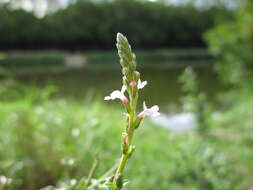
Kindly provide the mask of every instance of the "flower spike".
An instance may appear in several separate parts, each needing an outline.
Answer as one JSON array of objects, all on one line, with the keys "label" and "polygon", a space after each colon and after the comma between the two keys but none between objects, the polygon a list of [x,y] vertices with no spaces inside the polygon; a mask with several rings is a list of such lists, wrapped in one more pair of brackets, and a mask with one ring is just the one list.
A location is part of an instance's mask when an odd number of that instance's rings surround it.
[{"label": "flower spike", "polygon": [[[147,81],[141,81],[140,77],[140,73],[136,69],[136,57],[132,50],[130,45],[126,37],[119,33],[117,35],[117,42],[116,47],[117,45],[118,52],[120,59],[120,63],[122,67],[122,75],[123,73],[122,81],[123,85],[121,91],[117,90],[113,91],[110,95],[105,97],[104,100],[109,100],[120,99],[123,103],[126,110],[126,114],[125,129],[122,135],[122,153],[120,161],[114,176],[113,181],[111,181],[112,185],[109,189],[112,190],[121,190],[124,185],[122,182],[123,178],[122,175],[128,159],[130,158],[135,148],[136,147],[132,145],[132,141],[134,136],[135,129],[137,129],[145,116],[155,117],[160,115],[159,111],[159,107],[156,105],[148,109],[144,101],[143,104],[143,110],[137,117],[136,112],[136,108],[138,104],[138,91],[143,88],[147,85]],[[126,90],[129,96],[125,96],[125,92]]]}]

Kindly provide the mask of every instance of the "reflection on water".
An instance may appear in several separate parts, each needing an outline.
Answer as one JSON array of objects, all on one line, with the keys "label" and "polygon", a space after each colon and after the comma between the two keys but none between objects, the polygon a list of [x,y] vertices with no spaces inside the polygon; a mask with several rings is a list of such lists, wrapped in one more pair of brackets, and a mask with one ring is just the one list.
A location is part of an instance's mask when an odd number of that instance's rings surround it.
[{"label": "reflection on water", "polygon": [[[112,69],[87,69],[71,70],[56,74],[47,74],[23,76],[22,79],[26,84],[33,84],[41,86],[49,85],[55,85],[58,89],[57,97],[69,98],[77,101],[84,98],[88,93],[93,95],[94,96],[102,98],[113,90],[121,88],[121,74],[119,68],[114,68]],[[181,85],[178,80],[178,78],[185,68],[181,67],[171,67],[169,68],[151,68],[139,69],[142,75],[141,78],[148,81],[148,85],[140,91],[140,103],[144,100],[146,101],[148,106],[153,104],[157,104],[161,107],[162,111],[167,112],[171,109],[174,111],[180,104],[183,94],[181,89]],[[197,73],[201,90],[208,95],[209,99],[213,101],[216,94],[223,90],[217,79],[217,77],[211,67],[212,66],[199,66],[194,69]]]}]

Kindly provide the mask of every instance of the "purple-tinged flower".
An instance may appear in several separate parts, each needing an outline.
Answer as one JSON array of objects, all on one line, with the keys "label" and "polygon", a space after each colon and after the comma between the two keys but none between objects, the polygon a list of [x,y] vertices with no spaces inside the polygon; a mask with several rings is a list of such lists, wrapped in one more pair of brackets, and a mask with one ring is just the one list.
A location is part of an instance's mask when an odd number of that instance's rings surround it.
[{"label": "purple-tinged flower", "polygon": [[126,91],[126,87],[127,86],[123,85],[121,91],[117,90],[113,91],[110,95],[111,96],[107,96],[103,99],[105,100],[108,101],[106,100],[111,100],[120,99],[123,103],[123,104],[127,105],[128,104],[128,100],[126,96],[125,97],[124,92]]},{"label": "purple-tinged flower", "polygon": [[159,111],[159,107],[156,105],[152,106],[151,108],[147,108],[145,101],[143,103],[143,110],[138,116],[139,121],[141,121],[145,116],[156,117],[160,115]]}]

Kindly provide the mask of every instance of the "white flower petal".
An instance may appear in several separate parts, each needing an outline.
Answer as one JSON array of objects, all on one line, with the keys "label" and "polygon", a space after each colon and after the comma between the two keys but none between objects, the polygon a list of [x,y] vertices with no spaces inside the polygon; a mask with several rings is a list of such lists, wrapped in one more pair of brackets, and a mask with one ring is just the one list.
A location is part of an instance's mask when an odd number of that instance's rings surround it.
[{"label": "white flower petal", "polygon": [[152,117],[156,117],[160,115],[159,111],[159,107],[156,105],[152,106],[151,108],[147,108],[145,101],[143,103],[143,111],[145,115]]},{"label": "white flower petal", "polygon": [[123,85],[121,91],[121,92],[123,95],[126,90],[127,89],[125,85]]},{"label": "white flower petal", "polygon": [[156,105],[153,106],[149,109],[153,111],[152,112],[156,113],[157,112],[159,111],[159,107]]},{"label": "white flower petal", "polygon": [[143,110],[146,110],[147,108],[145,101],[143,103]]},{"label": "white flower petal", "polygon": [[123,95],[119,90],[116,90],[112,92],[111,95],[110,95],[112,100],[117,99],[122,99],[124,97],[124,93]]},{"label": "white flower petal", "polygon": [[105,100],[108,101],[106,100],[111,100],[111,96],[108,96],[104,97],[104,101]]},{"label": "white flower petal", "polygon": [[141,82],[140,78],[138,81],[138,86],[137,84],[138,89],[142,89],[143,88],[147,85],[147,81],[145,81]]},{"label": "white flower petal", "polygon": [[113,91],[110,95],[111,96],[106,96],[105,95],[104,100],[110,100],[121,99],[122,101],[127,98],[125,97],[124,93],[126,89],[126,88],[123,84],[121,91],[117,90]]}]

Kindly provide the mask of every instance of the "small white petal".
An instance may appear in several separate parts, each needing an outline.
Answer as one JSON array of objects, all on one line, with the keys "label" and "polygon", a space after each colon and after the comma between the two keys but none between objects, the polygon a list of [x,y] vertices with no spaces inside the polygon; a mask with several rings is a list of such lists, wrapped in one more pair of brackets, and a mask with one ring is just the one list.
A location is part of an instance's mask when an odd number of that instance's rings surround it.
[{"label": "small white petal", "polygon": [[150,109],[153,111],[151,112],[155,112],[154,113],[159,111],[159,107],[156,105],[154,107],[153,105]]},{"label": "small white petal", "polygon": [[137,84],[138,89],[142,89],[143,88],[147,85],[147,81],[145,81],[141,82],[140,78],[138,81],[138,86]]},{"label": "small white petal", "polygon": [[110,96],[106,96],[105,98],[104,96],[104,100],[105,100],[108,101],[106,100],[111,100],[111,97]]},{"label": "small white petal", "polygon": [[146,110],[147,108],[145,101],[143,103],[143,110]]},{"label": "small white petal", "polygon": [[145,100],[143,103],[143,111],[145,115],[152,117],[156,117],[160,115],[159,111],[159,107],[156,105],[152,106],[151,108],[147,108],[146,103],[145,105]]},{"label": "small white petal", "polygon": [[126,90],[127,89],[125,85],[123,85],[121,91],[121,92],[123,95]]},{"label": "small white petal", "polygon": [[112,95],[110,95],[112,100],[117,99],[122,99],[124,96],[124,94],[123,94],[118,90],[114,91],[110,94]]},{"label": "small white petal", "polygon": [[126,88],[123,84],[121,91],[117,90],[113,91],[110,95],[111,96],[107,96],[103,99],[106,100],[110,100],[121,99],[122,101],[126,98],[124,94],[124,93],[126,89]]}]

